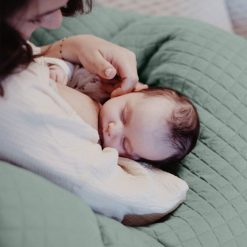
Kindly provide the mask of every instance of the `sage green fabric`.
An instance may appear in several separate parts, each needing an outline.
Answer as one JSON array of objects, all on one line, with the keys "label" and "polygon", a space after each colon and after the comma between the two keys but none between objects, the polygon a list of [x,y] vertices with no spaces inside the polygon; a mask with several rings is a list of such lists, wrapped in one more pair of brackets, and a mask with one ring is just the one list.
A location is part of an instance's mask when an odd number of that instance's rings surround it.
[{"label": "sage green fabric", "polygon": [[[199,111],[201,122],[201,132],[199,141],[194,151],[182,161],[177,174],[188,182],[190,188],[186,202],[170,215],[162,222],[146,227],[132,228],[124,226],[120,223],[100,215],[93,214],[83,202],[49,182],[13,166],[0,165],[0,246],[77,246],[152,247],[160,246],[171,247],[245,247],[247,242],[247,78],[247,45],[246,40],[205,24],[185,19],[169,17],[149,17],[123,13],[108,9],[98,8],[89,15],[66,19],[61,30],[49,32],[42,29],[33,35],[32,41],[39,45],[49,43],[66,36],[83,33],[92,33],[133,50],[137,56],[140,80],[152,86],[170,86],[182,92],[192,99]],[[68,220],[61,221],[62,216]],[[39,236],[34,238],[33,234]],[[31,241],[36,243],[31,245]]]},{"label": "sage green fabric", "polygon": [[101,234],[97,225],[97,220],[93,212],[78,198],[48,181],[28,171],[3,162],[0,165],[0,247],[32,247],[57,246],[61,247],[74,246],[81,246],[85,241],[89,246],[102,247]]}]

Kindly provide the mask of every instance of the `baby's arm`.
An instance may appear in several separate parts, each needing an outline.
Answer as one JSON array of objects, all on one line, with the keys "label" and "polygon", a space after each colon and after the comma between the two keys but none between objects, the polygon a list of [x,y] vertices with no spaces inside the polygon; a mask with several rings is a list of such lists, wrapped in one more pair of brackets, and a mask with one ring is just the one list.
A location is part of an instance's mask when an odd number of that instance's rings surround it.
[{"label": "baby's arm", "polygon": [[68,83],[72,76],[74,68],[75,65],[71,63],[60,59],[48,57],[42,57],[43,60],[48,67],[50,76],[50,78],[57,82],[57,83],[65,85]]},{"label": "baby's arm", "polygon": [[[149,185],[153,185],[154,193],[147,193],[150,199],[148,200],[155,200],[153,201],[156,205],[158,211],[152,213],[144,214],[138,214],[138,209],[132,214],[126,214],[122,221],[123,224],[131,226],[142,226],[150,224],[155,222],[161,219],[166,215],[175,209],[181,203],[185,200],[188,186],[183,180],[169,173],[153,167],[149,166],[144,167],[135,161],[125,158],[119,158],[119,164],[125,172],[129,174],[138,178],[142,177],[143,181],[149,177],[153,182]],[[138,195],[136,195],[137,200],[138,202]],[[139,207],[145,206],[143,204]],[[159,210],[161,212],[157,213]]]}]

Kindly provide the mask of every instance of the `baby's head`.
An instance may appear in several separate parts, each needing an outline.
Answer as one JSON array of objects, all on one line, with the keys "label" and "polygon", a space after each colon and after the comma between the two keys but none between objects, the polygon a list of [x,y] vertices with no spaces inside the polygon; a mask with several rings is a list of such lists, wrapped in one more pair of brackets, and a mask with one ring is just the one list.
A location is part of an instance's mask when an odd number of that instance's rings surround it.
[{"label": "baby's head", "polygon": [[173,89],[165,88],[149,88],[138,92],[134,92],[110,99],[102,107],[100,113],[100,131],[103,147],[112,147],[118,150],[120,156],[128,157],[137,160],[145,160],[151,162],[174,163],[184,158],[195,146],[199,132],[199,118],[196,109],[188,98]]}]

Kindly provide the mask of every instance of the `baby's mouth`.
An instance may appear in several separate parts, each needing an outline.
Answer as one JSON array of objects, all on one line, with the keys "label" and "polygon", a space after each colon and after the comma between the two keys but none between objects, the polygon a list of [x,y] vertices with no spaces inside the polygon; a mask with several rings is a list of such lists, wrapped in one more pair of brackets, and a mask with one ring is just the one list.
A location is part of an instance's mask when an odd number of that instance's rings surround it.
[{"label": "baby's mouth", "polygon": [[102,120],[100,116],[100,115],[99,113],[98,122],[98,129],[99,139],[99,143],[103,148],[104,146],[104,140],[103,129]]}]

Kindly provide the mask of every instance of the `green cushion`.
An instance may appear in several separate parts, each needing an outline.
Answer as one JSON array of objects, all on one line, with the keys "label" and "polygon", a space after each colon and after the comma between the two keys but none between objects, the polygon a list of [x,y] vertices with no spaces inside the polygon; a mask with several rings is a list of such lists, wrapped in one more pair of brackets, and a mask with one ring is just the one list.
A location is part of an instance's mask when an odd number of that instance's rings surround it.
[{"label": "green cushion", "polygon": [[82,200],[44,179],[28,171],[3,162],[0,165],[0,247],[32,247],[57,246],[61,247],[74,246],[81,246],[85,242],[89,246],[102,247],[101,235],[97,225],[97,220],[94,214],[88,206],[84,204]]},{"label": "green cushion", "polygon": [[[18,168],[4,166],[0,166],[0,173],[5,172],[3,176],[5,180],[0,179],[1,183],[1,203],[0,208],[6,208],[7,213],[1,214],[0,225],[1,236],[0,241],[4,240],[6,245],[15,235],[15,239],[22,238],[23,246],[28,246],[25,241],[30,239],[24,235],[32,236],[32,228],[26,227],[29,218],[34,222],[45,222],[40,230],[40,238],[35,238],[38,246],[61,246],[59,240],[64,239],[74,239],[73,235],[79,231],[81,235],[75,235],[81,246],[98,246],[100,242],[103,246],[155,247],[160,246],[177,247],[220,246],[225,247],[246,246],[247,238],[247,85],[247,45],[246,40],[203,23],[178,18],[166,17],[149,17],[126,14],[113,10],[98,8],[92,14],[75,18],[66,18],[60,31],[51,31],[41,30],[35,33],[32,40],[37,44],[41,45],[72,34],[92,33],[133,50],[137,56],[140,80],[153,86],[169,86],[175,88],[190,97],[198,108],[201,120],[201,132],[198,144],[192,153],[183,160],[177,174],[187,181],[190,187],[186,202],[162,222],[147,227],[131,228],[126,227],[115,221],[100,215],[94,215],[82,202],[48,182]],[[73,224],[66,228],[62,223],[56,209],[65,210],[72,219]],[[43,212],[43,203],[54,210],[45,210],[47,217],[37,213],[34,218],[32,210],[24,210],[30,205],[35,205],[36,212]],[[20,193],[25,193],[26,187],[22,188],[19,184],[23,184],[25,180],[30,187],[30,193],[20,199],[23,204],[14,201]],[[9,195],[9,178],[12,179],[12,173],[16,174],[12,189],[13,193]],[[90,245],[86,243],[90,237],[89,231],[96,235],[95,244]],[[52,231],[57,233],[49,235],[54,244],[47,243],[48,236]],[[3,203],[9,200],[9,205],[18,205],[18,208],[7,206]],[[15,220],[20,218],[18,227],[13,227]],[[43,200],[38,203],[35,199],[42,195]],[[83,215],[84,222],[80,219],[79,214]],[[26,218],[21,218],[24,212],[26,212]],[[52,223],[44,224],[53,218]],[[63,246],[74,246],[71,243]],[[35,187],[36,181],[40,185]]]}]

